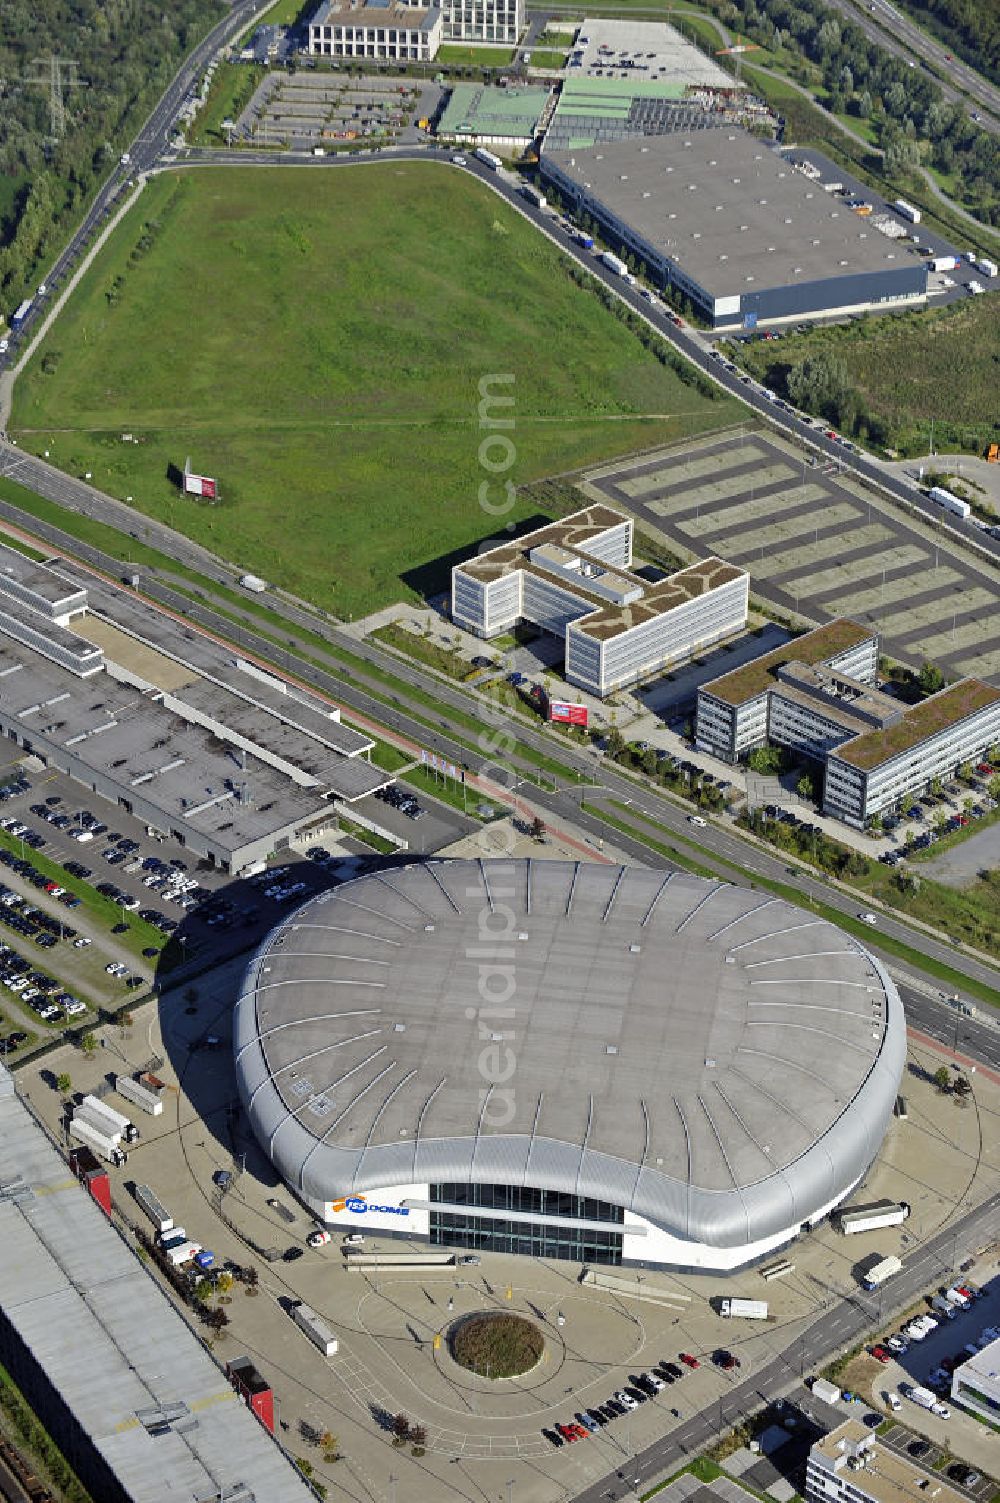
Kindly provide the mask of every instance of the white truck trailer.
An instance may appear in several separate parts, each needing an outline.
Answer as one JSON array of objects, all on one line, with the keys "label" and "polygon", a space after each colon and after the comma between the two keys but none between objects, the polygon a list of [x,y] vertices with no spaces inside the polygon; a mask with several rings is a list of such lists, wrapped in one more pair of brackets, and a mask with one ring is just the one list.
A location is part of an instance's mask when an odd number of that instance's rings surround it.
[{"label": "white truck trailer", "polygon": [[499,172],[502,165],[501,159],[483,147],[477,147],[473,154],[475,158],[495,172]]},{"label": "white truck trailer", "polygon": [[928,495],[931,500],[940,505],[947,511],[964,519],[970,515],[971,507],[968,502],[956,496],[944,487],[934,486],[928,491]]},{"label": "white truck trailer", "polygon": [[125,1115],[117,1111],[103,1100],[92,1095],[86,1095],[82,1103],[83,1109],[99,1120],[105,1120],[111,1129],[117,1132],[120,1138],[129,1143],[139,1140],[139,1130]]},{"label": "white truck trailer", "polygon": [[524,197],[540,209],[545,209],[547,206],[547,198],[539,189],[532,184],[527,182],[521,185],[521,191]]},{"label": "white truck trailer", "polygon": [[958,258],[952,254],[931,257],[929,264],[930,269],[935,272],[943,272],[956,269],[958,265]]},{"label": "white truck trailer", "polygon": [[766,1301],[751,1300],[736,1298],[723,1298],[720,1305],[720,1313],[723,1318],[740,1318],[766,1321],[768,1317],[768,1305]]},{"label": "white truck trailer", "polygon": [[920,223],[922,218],[921,211],[904,199],[900,198],[894,202],[894,208],[901,216],[910,222],[915,225]]},{"label": "white truck trailer", "polygon": [[599,259],[602,264],[618,276],[625,276],[627,268],[623,260],[610,251],[605,251],[600,254]]},{"label": "white truck trailer", "polygon": [[68,1126],[70,1136],[92,1148],[98,1155],[118,1168],[127,1163],[127,1155],[120,1145],[120,1137],[118,1133],[109,1131],[106,1121],[98,1121],[85,1112],[78,1109],[74,1114]]},{"label": "white truck trailer", "polygon": [[912,1386],[908,1391],[907,1396],[917,1405],[946,1419],[950,1417],[950,1410],[937,1397],[931,1390],[921,1386]]},{"label": "white truck trailer", "polygon": [[894,1255],[890,1255],[877,1261],[863,1276],[862,1281],[864,1288],[868,1290],[873,1290],[879,1287],[890,1278],[901,1271],[903,1265],[899,1257]]},{"label": "white truck trailer", "polygon": [[834,1218],[839,1231],[845,1236],[899,1225],[907,1219],[910,1213],[910,1206],[904,1202],[897,1203],[885,1200],[868,1204],[844,1207],[837,1211]]},{"label": "white truck trailer", "polygon": [[116,1092],[151,1115],[158,1116],[163,1112],[162,1093],[164,1089],[163,1083],[148,1074],[137,1078],[129,1076],[117,1075],[115,1085]]},{"label": "white truck trailer", "polygon": [[238,583],[245,589],[253,593],[262,593],[266,591],[268,587],[267,581],[255,575],[247,573],[241,576]]},{"label": "white truck trailer", "polygon": [[173,1218],[158,1199],[150,1187],[142,1184],[136,1184],[133,1189],[134,1198],[154,1227],[157,1233],[162,1236],[172,1230],[174,1226]]},{"label": "white truck trailer", "polygon": [[320,1316],[310,1307],[300,1301],[291,1307],[292,1318],[299,1327],[324,1355],[329,1357],[337,1353],[338,1347],[338,1340]]},{"label": "white truck trailer", "polygon": [[811,1390],[816,1397],[831,1405],[839,1402],[842,1396],[842,1392],[840,1388],[828,1380],[818,1377],[812,1381]]}]

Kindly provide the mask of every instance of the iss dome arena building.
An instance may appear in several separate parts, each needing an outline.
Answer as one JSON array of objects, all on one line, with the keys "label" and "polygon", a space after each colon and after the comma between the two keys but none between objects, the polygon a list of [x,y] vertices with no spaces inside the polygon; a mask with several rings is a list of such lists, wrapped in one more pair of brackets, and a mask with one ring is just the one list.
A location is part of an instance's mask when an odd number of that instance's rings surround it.
[{"label": "iss dome arena building", "polygon": [[330,1228],[389,1235],[448,1248],[724,1273],[763,1259],[824,1218],[866,1175],[890,1122],[905,1059],[905,1023],[898,991],[879,960],[829,921],[771,895],[677,872],[564,861],[430,859],[368,872],[308,901],[269,933],[246,970],[233,1021],[238,1090],[257,1137],[286,1184]]}]

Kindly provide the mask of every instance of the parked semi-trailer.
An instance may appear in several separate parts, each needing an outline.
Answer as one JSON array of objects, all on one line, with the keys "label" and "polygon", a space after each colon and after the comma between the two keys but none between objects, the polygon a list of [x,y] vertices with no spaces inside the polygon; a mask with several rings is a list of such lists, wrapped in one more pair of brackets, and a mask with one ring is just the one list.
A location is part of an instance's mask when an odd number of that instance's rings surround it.
[{"label": "parked semi-trailer", "polygon": [[107,1161],[119,1167],[127,1163],[127,1155],[120,1146],[119,1134],[109,1132],[106,1123],[101,1123],[91,1118],[85,1112],[77,1111],[68,1125],[70,1136],[86,1144]]},{"label": "parked semi-trailer", "polygon": [[945,488],[940,486],[933,486],[928,493],[929,498],[941,506],[947,511],[964,519],[970,515],[971,507],[969,503],[956,496]]},{"label": "parked semi-trailer", "polygon": [[294,1321],[313,1343],[328,1357],[337,1353],[338,1341],[330,1329],[318,1314],[304,1303],[300,1302],[291,1307],[290,1312]]},{"label": "parked semi-trailer", "polygon": [[139,1130],[125,1115],[117,1111],[106,1102],[92,1095],[86,1095],[82,1103],[83,1109],[100,1121],[106,1121],[111,1129],[116,1132],[124,1141],[131,1143],[139,1140]]},{"label": "parked semi-trailer", "polygon": [[476,159],[494,171],[499,171],[502,164],[501,159],[489,151],[482,147],[477,147],[473,154]]},{"label": "parked semi-trailer", "polygon": [[883,1200],[869,1204],[845,1207],[837,1211],[834,1219],[839,1230],[844,1236],[899,1225],[907,1219],[910,1213],[909,1204]]},{"label": "parked semi-trailer", "polygon": [[153,1076],[146,1074],[137,1079],[129,1076],[117,1075],[115,1087],[120,1095],[151,1115],[157,1116],[163,1113],[162,1093],[164,1088],[162,1083]]},{"label": "parked semi-trailer", "polygon": [[741,1318],[759,1320],[768,1320],[768,1302],[736,1298],[726,1298],[721,1300],[720,1313],[723,1318]]},{"label": "parked semi-trailer", "polygon": [[170,1231],[174,1225],[173,1218],[160,1202],[150,1187],[140,1184],[136,1184],[133,1189],[133,1194],[136,1201],[156,1230],[161,1235]]},{"label": "parked semi-trailer", "polygon": [[894,1255],[890,1255],[876,1262],[862,1277],[863,1286],[869,1290],[874,1290],[895,1274],[901,1271],[903,1265],[899,1257]]},{"label": "parked semi-trailer", "polygon": [[544,210],[547,206],[547,200],[545,195],[533,185],[529,183],[524,183],[521,187],[522,194],[538,208]]},{"label": "parked semi-trailer", "polygon": [[922,216],[920,210],[901,198],[894,201],[894,208],[900,215],[914,224],[920,224]]},{"label": "parked semi-trailer", "polygon": [[955,269],[958,265],[958,258],[954,255],[940,255],[931,258],[929,264],[931,270],[937,272],[949,271]]},{"label": "parked semi-trailer", "polygon": [[625,263],[617,256],[613,253],[609,251],[601,252],[599,259],[609,270],[620,276],[624,276],[627,270]]}]

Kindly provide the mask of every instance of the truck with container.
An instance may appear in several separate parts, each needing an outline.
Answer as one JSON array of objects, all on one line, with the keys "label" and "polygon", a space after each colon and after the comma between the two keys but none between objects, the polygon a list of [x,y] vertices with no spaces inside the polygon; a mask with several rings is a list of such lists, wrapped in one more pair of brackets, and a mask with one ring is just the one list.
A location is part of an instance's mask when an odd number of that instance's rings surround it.
[{"label": "truck with container", "polygon": [[921,211],[904,199],[900,198],[895,201],[893,206],[898,214],[910,222],[915,225],[920,223],[922,218]]},{"label": "truck with container", "polygon": [[610,251],[605,251],[600,254],[599,259],[603,265],[618,276],[624,276],[627,270],[626,264],[616,255]]},{"label": "truck with container", "polygon": [[26,318],[31,309],[33,302],[33,298],[27,298],[21,302],[11,317],[11,324],[12,328],[17,328]]},{"label": "truck with container", "polygon": [[291,1316],[295,1323],[323,1354],[328,1357],[338,1353],[338,1340],[322,1318],[310,1307],[302,1302],[298,1302],[290,1307]]},{"label": "truck with container", "polygon": [[933,256],[929,262],[929,269],[935,272],[942,272],[956,269],[958,265],[958,258],[952,254],[944,254],[946,255]]},{"label": "truck with container", "polygon": [[174,1224],[172,1216],[161,1203],[148,1185],[136,1184],[133,1188],[133,1195],[138,1205],[152,1224],[158,1234],[162,1235],[173,1229]]},{"label": "truck with container", "polygon": [[900,1258],[895,1255],[890,1255],[876,1261],[862,1276],[863,1287],[867,1290],[873,1290],[879,1287],[890,1278],[901,1271],[903,1265]]},{"label": "truck with container", "polygon": [[593,236],[581,231],[576,231],[573,236],[574,241],[584,249],[589,250],[593,250],[595,244]]},{"label": "truck with container", "polygon": [[483,147],[477,147],[473,154],[476,159],[484,165],[496,172],[500,170],[502,163],[500,158]]},{"label": "truck with container", "polygon": [[971,507],[968,502],[956,496],[945,488],[940,486],[934,486],[928,492],[929,499],[942,506],[946,511],[963,519],[968,518],[971,512]]},{"label": "truck with container", "polygon": [[137,1127],[123,1114],[117,1111],[103,1100],[92,1095],[85,1095],[82,1104],[83,1109],[96,1118],[107,1122],[112,1130],[117,1132],[120,1138],[129,1144],[138,1141],[140,1135]]},{"label": "truck with container", "polygon": [[931,1390],[919,1385],[913,1385],[907,1392],[907,1397],[920,1407],[946,1419],[950,1417],[950,1411],[947,1406],[943,1404]]},{"label": "truck with container", "polygon": [[899,1225],[910,1216],[910,1206],[906,1203],[883,1200],[868,1204],[844,1207],[835,1212],[834,1220],[838,1230],[845,1236]]},{"label": "truck with container", "polygon": [[521,194],[538,208],[544,210],[547,206],[547,197],[536,187],[530,183],[525,183],[521,185]]},{"label": "truck with container", "polygon": [[831,1405],[838,1403],[842,1396],[841,1389],[830,1381],[818,1376],[812,1381],[811,1391],[817,1398]]},{"label": "truck with container", "polygon": [[162,1114],[164,1108],[162,1094],[166,1088],[156,1077],[147,1073],[136,1077],[117,1075],[115,1085],[116,1092],[151,1115],[158,1116]]},{"label": "truck with container", "polygon": [[201,1251],[200,1244],[193,1241],[185,1241],[166,1250],[166,1255],[174,1267],[180,1267],[189,1262]]},{"label": "truck with container", "polygon": [[720,1315],[724,1318],[738,1318],[767,1321],[768,1317],[768,1305],[766,1301],[751,1300],[739,1298],[723,1298],[720,1303]]},{"label": "truck with container", "polygon": [[240,576],[239,581],[241,587],[253,593],[263,593],[268,589],[268,585],[265,580],[255,575],[247,573]]},{"label": "truck with container", "polygon": [[998,267],[997,263],[985,258],[980,257],[977,263],[978,268],[981,273],[991,278],[997,277],[998,273]]},{"label": "truck with container", "polygon": [[67,1126],[70,1136],[92,1148],[96,1154],[117,1167],[124,1166],[127,1161],[127,1155],[120,1145],[120,1134],[109,1131],[106,1121],[100,1122],[78,1109]]}]

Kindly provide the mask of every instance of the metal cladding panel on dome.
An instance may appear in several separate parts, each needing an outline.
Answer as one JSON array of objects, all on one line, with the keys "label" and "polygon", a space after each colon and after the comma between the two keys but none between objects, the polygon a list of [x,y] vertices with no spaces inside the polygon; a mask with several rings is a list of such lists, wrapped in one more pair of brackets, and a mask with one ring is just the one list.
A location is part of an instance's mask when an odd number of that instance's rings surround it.
[{"label": "metal cladding panel on dome", "polygon": [[746,1245],[799,1224],[846,1191],[872,1160],[890,1117],[905,1058],[905,1025],[896,989],[878,962],[835,925],[777,898],[680,873],[564,861],[432,861],[361,877],[311,901],[271,933],[250,963],[234,1029],[239,1087],[256,1133],[286,1178],[318,1200],[403,1183],[466,1182],[528,1184],[612,1201],[682,1237],[722,1247]]}]

